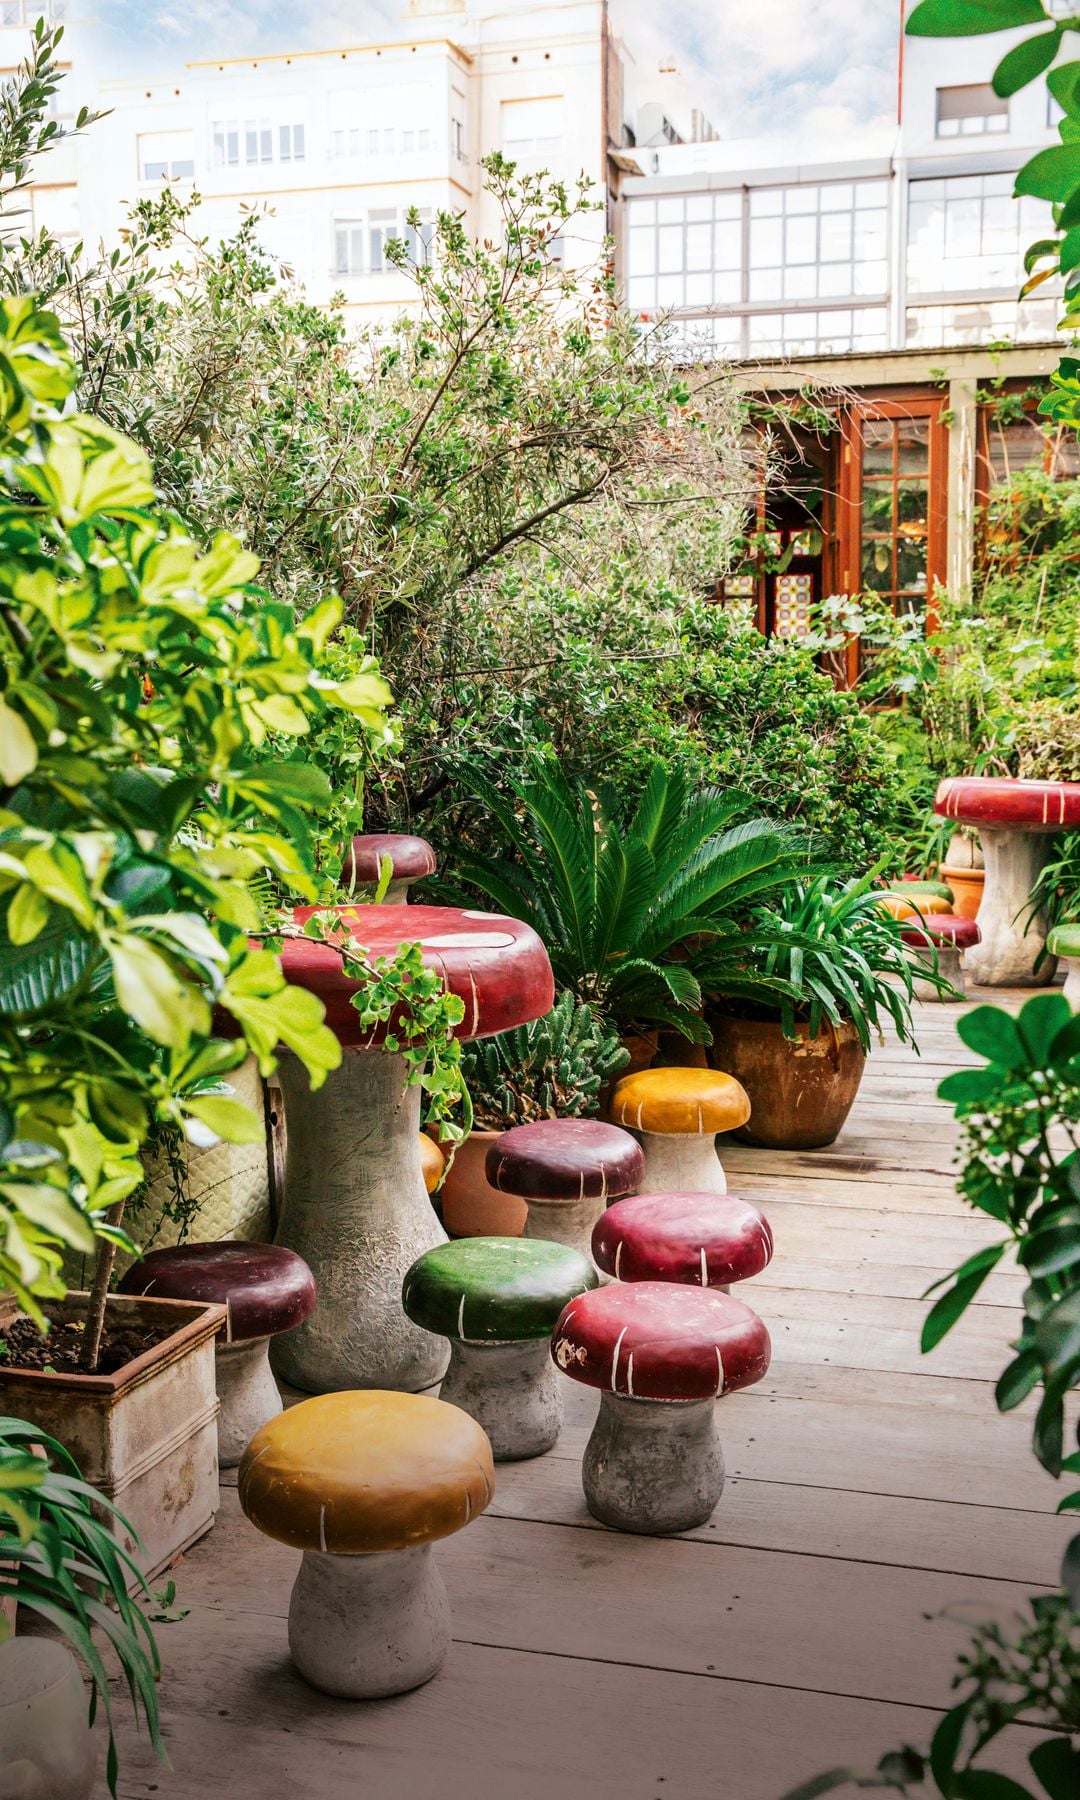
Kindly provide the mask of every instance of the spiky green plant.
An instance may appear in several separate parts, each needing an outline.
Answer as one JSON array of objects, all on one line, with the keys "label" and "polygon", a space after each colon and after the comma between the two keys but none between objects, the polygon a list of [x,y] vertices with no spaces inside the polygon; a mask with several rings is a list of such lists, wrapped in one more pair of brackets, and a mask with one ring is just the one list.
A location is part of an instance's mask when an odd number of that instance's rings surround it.
[{"label": "spiky green plant", "polygon": [[491,899],[501,911],[532,924],[548,949],[557,983],[591,1006],[604,1024],[617,1029],[660,1023],[695,1041],[706,1042],[700,983],[688,959],[691,947],[708,941],[710,973],[731,996],[773,1001],[789,991],[785,982],[752,962],[770,927],[749,924],[751,908],[765,896],[780,892],[809,872],[806,840],[790,828],[745,815],[751,803],[739,792],[705,788],[692,792],[682,775],[655,763],[636,808],[627,817],[610,794],[567,779],[552,752],[533,752],[520,771],[493,780],[486,765],[463,758],[457,766],[458,781],[488,810],[506,849],[499,855],[468,848],[455,860],[459,882]]},{"label": "spiky green plant", "polygon": [[589,1006],[578,1002],[567,989],[547,1015],[497,1037],[468,1044],[463,1048],[462,1061],[478,1126],[499,1131],[544,1118],[585,1116],[595,1113],[601,1088],[629,1062],[629,1055],[616,1038],[602,1026]]},{"label": "spiky green plant", "polygon": [[129,1585],[149,1599],[149,1590],[138,1567],[112,1534],[115,1523],[134,1535],[110,1501],[82,1480],[76,1463],[57,1441],[30,1423],[5,1416],[0,1419],[0,1599],[11,1598],[36,1613],[65,1636],[84,1663],[91,1680],[90,1720],[101,1706],[108,1729],[107,1778],[111,1794],[116,1795],[118,1764],[113,1732],[108,1669],[98,1644],[101,1639],[111,1647],[121,1668],[136,1716],[142,1713],[153,1746],[163,1761],[156,1682],[161,1668],[154,1636],[144,1613],[129,1593]]}]

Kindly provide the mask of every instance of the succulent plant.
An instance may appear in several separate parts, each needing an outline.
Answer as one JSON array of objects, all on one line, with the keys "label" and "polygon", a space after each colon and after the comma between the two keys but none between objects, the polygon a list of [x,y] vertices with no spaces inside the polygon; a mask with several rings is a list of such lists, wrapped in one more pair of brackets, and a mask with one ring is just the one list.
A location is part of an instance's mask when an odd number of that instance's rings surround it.
[{"label": "succulent plant", "polygon": [[549,1117],[576,1117],[595,1113],[601,1088],[626,1065],[630,1056],[614,1035],[606,1031],[586,1004],[576,1004],[572,992],[565,991],[548,1015],[494,1038],[476,1041],[463,1047],[462,1065],[473,1100],[476,1127],[499,1130]]}]

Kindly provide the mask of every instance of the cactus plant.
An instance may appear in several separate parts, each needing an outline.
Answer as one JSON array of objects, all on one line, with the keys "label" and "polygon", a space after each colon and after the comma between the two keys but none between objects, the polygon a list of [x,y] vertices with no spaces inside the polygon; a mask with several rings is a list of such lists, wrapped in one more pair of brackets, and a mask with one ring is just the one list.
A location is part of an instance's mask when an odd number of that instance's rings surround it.
[{"label": "cactus plant", "polygon": [[582,1116],[595,1113],[601,1088],[628,1063],[629,1055],[615,1036],[606,1031],[586,1004],[576,1004],[572,993],[566,990],[546,1016],[491,1039],[475,1041],[463,1047],[462,1063],[473,1101],[476,1127],[501,1131],[543,1118]]}]

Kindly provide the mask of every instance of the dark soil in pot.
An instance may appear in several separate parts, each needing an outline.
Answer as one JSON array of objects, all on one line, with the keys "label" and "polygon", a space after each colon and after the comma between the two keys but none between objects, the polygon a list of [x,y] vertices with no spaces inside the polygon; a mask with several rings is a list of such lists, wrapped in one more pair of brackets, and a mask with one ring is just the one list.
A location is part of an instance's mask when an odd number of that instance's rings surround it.
[{"label": "dark soil in pot", "polygon": [[767,1016],[741,1017],[710,1010],[706,1020],[714,1036],[709,1058],[712,1066],[735,1077],[745,1089],[752,1105],[750,1121],[732,1135],[741,1141],[761,1147],[798,1150],[830,1145],[840,1133],[856,1097],[866,1060],[854,1026],[846,1022],[836,1030],[827,1025],[811,1040],[807,1024],[798,1024],[796,1039],[785,1038],[779,1020]]},{"label": "dark soil in pot", "polygon": [[[6,1327],[0,1340],[7,1348],[0,1369],[52,1370],[58,1373],[85,1373],[81,1366],[84,1332],[81,1323],[56,1321],[44,1336],[30,1317],[20,1317]],[[175,1323],[155,1328],[139,1325],[106,1325],[96,1374],[113,1374],[161,1342],[175,1330]]]}]

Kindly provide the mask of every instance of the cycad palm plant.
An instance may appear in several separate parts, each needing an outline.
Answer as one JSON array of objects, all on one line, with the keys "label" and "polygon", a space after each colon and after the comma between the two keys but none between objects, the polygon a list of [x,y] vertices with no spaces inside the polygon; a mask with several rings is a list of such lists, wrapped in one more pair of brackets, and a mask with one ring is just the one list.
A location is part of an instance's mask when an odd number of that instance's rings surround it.
[{"label": "cycad palm plant", "polygon": [[711,990],[774,1004],[789,991],[785,980],[753,966],[753,954],[762,944],[762,930],[748,923],[753,905],[807,875],[807,841],[787,827],[759,818],[740,818],[750,803],[741,793],[708,788],[690,792],[683,776],[655,763],[636,807],[626,816],[611,795],[566,778],[553,754],[534,752],[519,773],[503,774],[498,786],[484,765],[462,759],[458,779],[491,815],[506,848],[500,855],[469,848],[455,858],[459,882],[486,895],[501,911],[531,923],[549,950],[557,986],[567,988],[612,1027],[665,1025],[696,1041],[707,1041],[695,959],[707,953]]}]

